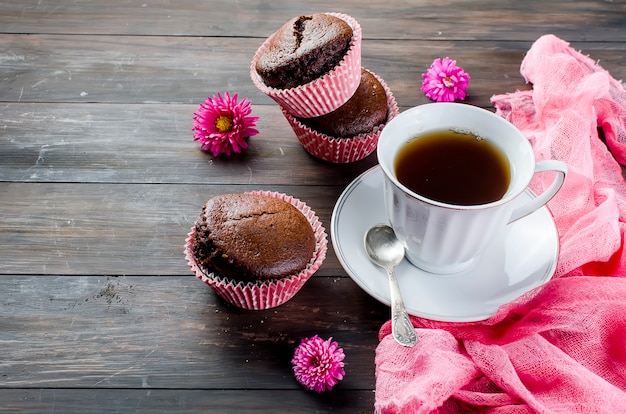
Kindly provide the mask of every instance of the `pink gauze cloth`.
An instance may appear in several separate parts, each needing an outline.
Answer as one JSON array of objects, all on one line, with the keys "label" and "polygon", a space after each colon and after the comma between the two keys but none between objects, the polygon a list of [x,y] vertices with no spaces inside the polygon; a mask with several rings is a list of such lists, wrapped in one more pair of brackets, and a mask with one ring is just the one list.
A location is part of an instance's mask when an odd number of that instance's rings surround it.
[{"label": "pink gauze cloth", "polygon": [[[489,320],[467,323],[441,322],[412,317],[420,342],[413,348],[402,347],[393,340],[389,321],[379,331],[380,342],[376,350],[376,382],[375,409],[377,413],[619,413],[626,413],[626,276],[626,255],[624,251],[624,233],[626,218],[626,187],[619,163],[626,163],[626,92],[623,85],[592,60],[574,50],[564,41],[552,35],[544,35],[534,43],[521,64],[521,73],[533,89],[491,97],[497,113],[517,126],[532,143],[537,159],[559,159],[568,163],[568,175],[562,189],[548,205],[558,229],[560,252],[555,275],[550,282],[503,306]],[[536,174],[531,186],[539,194],[553,180],[549,173]],[[599,137],[598,128],[603,131],[606,144]]]}]

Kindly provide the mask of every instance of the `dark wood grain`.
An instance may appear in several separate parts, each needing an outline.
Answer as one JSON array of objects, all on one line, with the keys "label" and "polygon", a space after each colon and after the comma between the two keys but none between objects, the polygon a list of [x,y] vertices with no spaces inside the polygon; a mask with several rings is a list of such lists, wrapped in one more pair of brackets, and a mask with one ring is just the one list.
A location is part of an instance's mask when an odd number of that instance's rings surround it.
[{"label": "dark wood grain", "polygon": [[249,148],[241,154],[215,157],[200,150],[198,143],[193,140],[192,117],[198,105],[124,104],[60,104],[54,106],[12,103],[4,106],[0,126],[0,180],[18,182],[146,183],[151,184],[191,184],[314,185],[345,185],[360,173],[376,163],[375,154],[360,162],[348,164],[335,164],[322,161],[308,154],[299,143],[277,105],[254,105],[252,114],[260,117],[257,127],[260,133],[248,140]]},{"label": "dark wood grain", "polygon": [[9,33],[101,34],[195,36],[231,36],[266,37],[294,15],[316,12],[335,11],[346,13],[358,19],[362,26],[365,38],[394,39],[526,40],[531,41],[548,31],[573,40],[596,41],[614,41],[625,38],[622,28],[626,26],[626,4],[623,0],[601,1],[552,1],[530,0],[521,5],[513,1],[488,0],[469,2],[463,0],[377,1],[346,0],[339,3],[329,0],[307,4],[288,0],[270,1],[257,0],[239,1],[235,4],[184,0],[173,2],[167,0],[153,1],[138,0],[110,2],[104,9],[98,2],[78,2],[68,0],[49,2],[33,0],[5,0],[0,15],[0,30]]},{"label": "dark wood grain", "polygon": [[[249,0],[230,2],[178,0],[132,0],[103,2],[86,0],[3,0],[0,4],[0,348],[0,412],[41,413],[217,412],[222,413],[299,412],[369,413],[373,411],[377,333],[390,311],[359,288],[343,270],[334,252],[329,230],[333,205],[348,183],[377,162],[375,154],[355,164],[337,165],[317,160],[304,151],[275,103],[253,86],[249,73],[250,59],[263,40],[293,15],[333,10],[353,15],[363,28],[362,64],[385,79],[402,109],[429,102],[420,90],[421,76],[435,57],[451,56],[472,75],[467,103],[493,110],[490,99],[493,95],[531,88],[518,72],[526,52],[540,35],[553,32],[598,62],[617,79],[626,79],[626,0],[569,1],[435,0],[405,1],[358,0],[316,2]],[[305,201],[319,216],[329,235],[328,256],[319,270],[293,299],[276,309],[247,312],[226,304],[192,274],[183,257],[183,243],[204,202],[215,194],[263,189],[286,193]],[[214,157],[200,150],[191,132],[193,112],[206,97],[226,90],[250,98],[260,131],[243,154]],[[307,392],[295,381],[289,362],[300,339],[315,334],[336,339],[346,352],[346,378],[330,393]]]},{"label": "dark wood grain", "polygon": [[[235,38],[164,37],[127,37],[99,36],[88,38],[66,35],[3,35],[3,41],[0,45],[0,56],[6,56],[0,68],[0,78],[4,80],[0,96],[0,102],[138,103],[145,104],[166,103],[199,104],[207,97],[226,90],[249,98],[253,104],[275,105],[273,101],[259,91],[251,82],[249,69],[250,61],[263,39]],[[429,102],[420,90],[422,75],[436,57],[451,56],[472,75],[467,103],[489,108],[491,95],[528,88],[519,72],[521,62],[532,41],[458,41],[366,40],[362,43],[362,65],[384,78],[389,85],[400,106],[407,107]],[[580,49],[612,70],[618,78],[626,69],[620,57],[625,53],[626,34],[621,43],[573,42],[573,46]]]},{"label": "dark wood grain", "polygon": [[62,406],[64,414],[119,413],[150,413],[161,412],[186,414],[201,413],[240,414],[245,413],[322,413],[326,412],[352,414],[361,414],[372,413],[372,401],[374,390],[352,390],[338,389],[330,395],[326,394],[304,393],[298,390],[243,390],[203,389],[199,387],[191,390],[135,389],[0,389],[0,401],[2,401],[2,412],[25,412],[24,407],[28,407],[27,412],[55,412]]},{"label": "dark wood grain", "polygon": [[183,277],[115,276],[35,276],[6,275],[0,279],[0,289],[5,297],[0,305],[3,361],[1,380],[3,388],[79,388],[262,389],[296,390],[301,388],[292,375],[290,360],[301,338],[319,335],[333,338],[342,344],[346,353],[346,377],[341,389],[373,390],[373,354],[377,341],[377,330],[388,316],[388,310],[357,287],[350,278],[312,278],[293,299],[281,306],[263,311],[246,311],[227,305],[192,274]]}]

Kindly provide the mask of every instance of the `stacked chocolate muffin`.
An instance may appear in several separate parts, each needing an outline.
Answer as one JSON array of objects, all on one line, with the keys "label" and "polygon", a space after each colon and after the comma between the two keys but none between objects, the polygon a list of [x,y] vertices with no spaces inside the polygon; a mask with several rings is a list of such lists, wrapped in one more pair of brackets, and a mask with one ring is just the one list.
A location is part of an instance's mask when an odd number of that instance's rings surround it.
[{"label": "stacked chocolate muffin", "polygon": [[375,150],[381,130],[388,121],[399,113],[395,99],[383,79],[361,66],[361,47],[362,37],[360,25],[352,17],[337,13],[320,13],[294,17],[272,34],[256,52],[251,65],[251,78],[258,88],[277,102],[300,142],[309,153],[323,160],[340,163],[351,162],[365,158]]}]

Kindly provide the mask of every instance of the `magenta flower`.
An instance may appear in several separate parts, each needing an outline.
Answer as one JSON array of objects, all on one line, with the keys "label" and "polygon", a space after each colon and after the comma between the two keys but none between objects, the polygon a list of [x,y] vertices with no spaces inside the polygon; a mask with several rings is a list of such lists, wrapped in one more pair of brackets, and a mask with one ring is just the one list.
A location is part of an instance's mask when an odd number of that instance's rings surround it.
[{"label": "magenta flower", "polygon": [[435,59],[426,73],[422,74],[423,80],[421,89],[429,99],[439,102],[452,102],[457,99],[462,100],[465,98],[468,85],[471,78],[462,68],[456,65],[456,61],[446,57],[442,59],[439,58]]},{"label": "magenta flower", "polygon": [[237,153],[249,146],[244,138],[259,134],[255,127],[258,117],[248,116],[251,112],[251,103],[245,98],[238,102],[238,94],[231,96],[225,91],[223,98],[219,93],[215,96],[206,99],[194,114],[193,127],[194,139],[200,142],[202,150],[209,151],[216,157],[219,153],[231,154],[231,150]]},{"label": "magenta flower", "polygon": [[296,379],[308,390],[314,390],[320,393],[326,390],[331,390],[345,375],[343,360],[345,356],[342,348],[339,348],[337,342],[332,342],[332,337],[325,341],[316,335],[311,338],[302,339],[300,345],[296,348],[292,363]]}]

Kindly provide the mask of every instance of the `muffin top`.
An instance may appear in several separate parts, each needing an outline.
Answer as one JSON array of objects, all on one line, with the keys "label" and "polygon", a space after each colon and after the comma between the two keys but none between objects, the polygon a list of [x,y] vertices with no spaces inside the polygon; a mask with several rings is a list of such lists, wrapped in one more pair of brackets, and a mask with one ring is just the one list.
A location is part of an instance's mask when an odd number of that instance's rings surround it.
[{"label": "muffin top", "polygon": [[360,84],[352,97],[343,105],[332,112],[318,117],[310,118],[296,118],[302,123],[312,129],[332,137],[349,138],[372,131],[374,127],[386,122],[388,109],[386,93],[382,85],[372,73],[362,67]]},{"label": "muffin top", "polygon": [[279,279],[296,274],[305,269],[314,254],[316,245],[314,231],[305,216],[291,204],[281,199],[257,194],[224,194],[211,198],[203,207],[202,213],[196,224],[196,232],[193,251],[197,264],[203,269],[237,281],[249,281]]},{"label": "muffin top", "polygon": [[280,89],[293,88],[310,82],[331,71],[335,66],[339,64],[349,49],[353,33],[352,29],[348,23],[337,17],[322,13],[298,16],[291,19],[278,29],[270,43],[268,48],[259,58],[256,64],[256,71],[267,86]]}]

